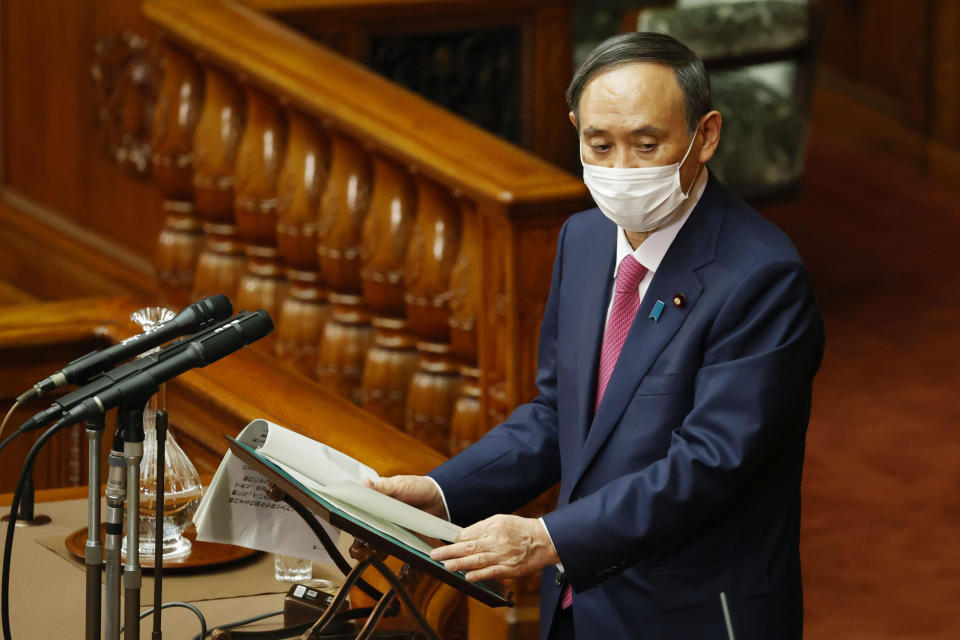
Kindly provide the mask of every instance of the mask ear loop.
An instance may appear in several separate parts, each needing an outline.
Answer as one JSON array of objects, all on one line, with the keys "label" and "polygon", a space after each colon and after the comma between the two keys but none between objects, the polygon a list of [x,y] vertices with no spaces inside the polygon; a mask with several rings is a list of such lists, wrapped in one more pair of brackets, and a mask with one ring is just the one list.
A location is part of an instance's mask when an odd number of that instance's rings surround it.
[{"label": "mask ear loop", "polygon": [[[697,129],[693,135],[687,150],[683,158],[678,165],[677,171],[678,183],[680,180],[680,171],[683,165],[686,161],[692,149],[694,143],[699,132],[699,122]],[[699,174],[703,167],[699,167],[692,181],[689,188],[684,194],[684,200],[688,197],[694,185],[697,181]],[[681,184],[681,193],[682,191],[682,182]]]}]

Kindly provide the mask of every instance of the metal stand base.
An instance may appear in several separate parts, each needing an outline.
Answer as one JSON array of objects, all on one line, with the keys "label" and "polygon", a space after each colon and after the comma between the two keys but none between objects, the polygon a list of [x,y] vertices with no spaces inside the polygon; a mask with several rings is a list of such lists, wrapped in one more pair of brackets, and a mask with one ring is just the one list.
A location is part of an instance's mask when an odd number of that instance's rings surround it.
[{"label": "metal stand base", "polygon": [[[18,518],[15,524],[15,527],[30,527],[46,525],[52,521],[50,517],[42,514],[38,515],[35,515],[33,519],[26,521]],[[0,522],[7,523],[10,519],[9,513],[0,518]]]}]

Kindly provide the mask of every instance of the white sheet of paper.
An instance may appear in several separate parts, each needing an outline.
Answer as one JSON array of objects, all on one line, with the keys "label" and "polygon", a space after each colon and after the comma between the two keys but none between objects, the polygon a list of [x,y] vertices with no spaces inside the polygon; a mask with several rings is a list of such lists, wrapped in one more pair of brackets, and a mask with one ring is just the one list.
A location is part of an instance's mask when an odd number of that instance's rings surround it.
[{"label": "white sheet of paper", "polygon": [[[283,502],[275,502],[265,495],[270,484],[263,476],[228,451],[220,465],[194,516],[198,540],[230,544],[324,562],[332,561],[311,530],[296,512]],[[254,448],[259,448],[272,430],[284,428],[264,420],[255,420],[246,426],[236,439]],[[341,530],[317,519],[335,542]]]},{"label": "white sheet of paper", "polygon": [[384,519],[359,509],[355,506],[341,501],[324,493],[324,487],[310,478],[278,461],[273,461],[293,478],[312,491],[316,493],[334,506],[373,528],[389,535],[406,544],[427,554],[432,548],[429,544],[405,529]]},{"label": "white sheet of paper", "polygon": [[322,496],[344,502],[368,513],[375,514],[386,520],[426,536],[450,542],[454,542],[462,531],[461,527],[353,481],[348,480],[323,487],[317,491]]},{"label": "white sheet of paper", "polygon": [[374,479],[379,477],[376,471],[345,454],[324,444],[285,428],[272,424],[259,451],[261,454],[320,483],[324,486],[350,480],[360,483],[364,477]]}]

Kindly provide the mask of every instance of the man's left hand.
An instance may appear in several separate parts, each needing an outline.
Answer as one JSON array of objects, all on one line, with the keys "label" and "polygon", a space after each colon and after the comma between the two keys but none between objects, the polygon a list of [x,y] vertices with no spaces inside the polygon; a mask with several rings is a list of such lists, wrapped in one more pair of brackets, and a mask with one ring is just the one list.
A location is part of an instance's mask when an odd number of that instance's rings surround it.
[{"label": "man's left hand", "polygon": [[547,566],[559,562],[558,554],[544,525],[538,519],[500,514],[476,523],[464,529],[455,543],[434,549],[430,555],[434,560],[442,561],[447,569],[453,571],[467,571],[466,580],[473,582],[483,580],[519,577],[531,574]]}]

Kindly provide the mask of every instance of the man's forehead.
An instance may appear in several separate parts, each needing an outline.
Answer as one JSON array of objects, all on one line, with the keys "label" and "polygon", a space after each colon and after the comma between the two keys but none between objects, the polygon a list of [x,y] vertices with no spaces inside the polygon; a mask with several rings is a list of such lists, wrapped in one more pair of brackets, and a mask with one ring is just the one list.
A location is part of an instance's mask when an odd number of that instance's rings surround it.
[{"label": "man's forehead", "polygon": [[592,77],[585,87],[579,103],[581,126],[604,128],[616,122],[618,127],[627,126],[636,129],[651,126],[661,128],[671,128],[683,120],[684,98],[673,68],[668,65],[654,62],[640,61],[615,66],[605,70]]}]

